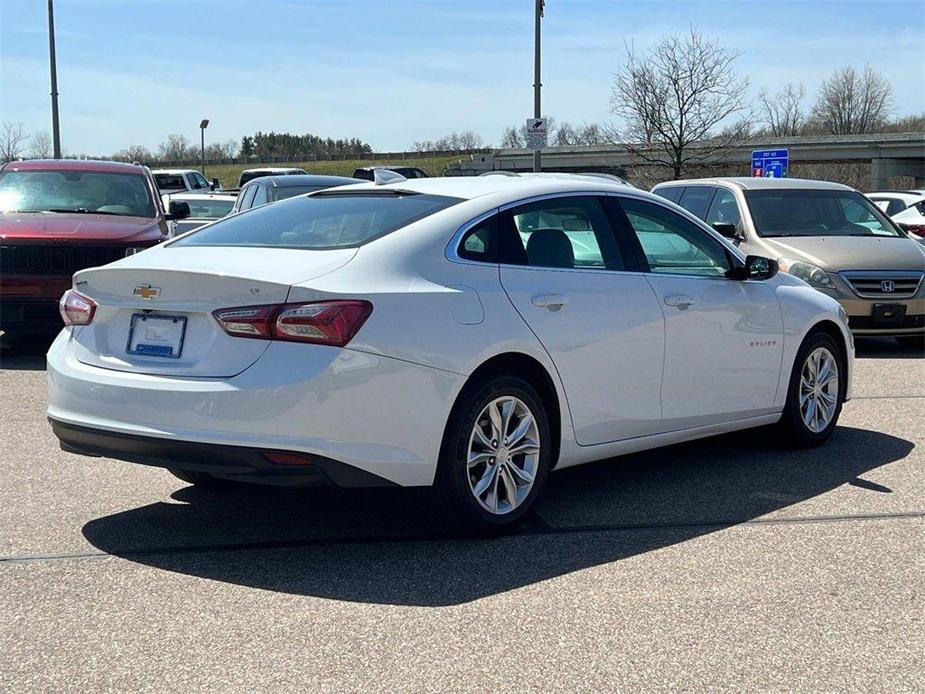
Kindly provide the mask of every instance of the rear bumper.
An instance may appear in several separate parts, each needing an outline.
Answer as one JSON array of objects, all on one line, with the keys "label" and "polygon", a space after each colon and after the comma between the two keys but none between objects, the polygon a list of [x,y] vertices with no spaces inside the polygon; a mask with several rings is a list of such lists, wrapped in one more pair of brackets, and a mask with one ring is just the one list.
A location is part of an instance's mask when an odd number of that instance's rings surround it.
[{"label": "rear bumper", "polygon": [[87,456],[104,457],[158,467],[209,473],[221,478],[244,482],[289,486],[382,487],[395,485],[390,481],[346,464],[321,456],[258,448],[209,444],[116,433],[104,430],[70,424],[49,418],[52,429],[64,451]]},{"label": "rear bumper", "polygon": [[56,434],[63,424],[71,427],[61,440],[73,450],[128,460],[126,452],[107,439],[96,452],[74,437],[73,427],[104,435],[137,437],[162,443],[142,454],[149,464],[185,469],[203,464],[203,450],[222,450],[221,465],[239,465],[241,448],[253,452],[243,464],[254,472],[266,462],[266,451],[296,452],[343,464],[404,487],[430,485],[433,481],[442,437],[451,405],[465,378],[460,375],[381,356],[331,347],[274,341],[253,365],[231,378],[191,378],[113,370],[84,364],[74,356],[70,329],[64,329],[47,353],[48,415],[55,422]]}]

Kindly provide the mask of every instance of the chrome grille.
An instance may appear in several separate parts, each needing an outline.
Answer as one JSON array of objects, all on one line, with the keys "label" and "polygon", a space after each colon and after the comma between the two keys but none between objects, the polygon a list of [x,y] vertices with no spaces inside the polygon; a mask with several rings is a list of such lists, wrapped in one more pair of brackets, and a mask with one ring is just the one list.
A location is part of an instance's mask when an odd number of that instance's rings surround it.
[{"label": "chrome grille", "polygon": [[860,297],[880,299],[898,299],[909,298],[915,295],[925,273],[919,272],[906,272],[873,271],[869,272],[845,272],[840,274]]}]

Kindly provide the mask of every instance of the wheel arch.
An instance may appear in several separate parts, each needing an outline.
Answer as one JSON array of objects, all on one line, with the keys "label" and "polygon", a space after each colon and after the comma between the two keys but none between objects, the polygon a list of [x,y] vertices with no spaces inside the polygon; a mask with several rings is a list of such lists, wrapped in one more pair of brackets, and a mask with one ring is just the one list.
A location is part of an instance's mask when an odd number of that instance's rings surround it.
[{"label": "wheel arch", "polygon": [[552,469],[557,465],[562,442],[563,417],[569,417],[563,410],[566,406],[561,399],[553,376],[545,366],[534,357],[522,352],[505,352],[493,356],[481,363],[468,377],[465,383],[457,394],[444,427],[443,442],[446,443],[447,430],[453,420],[464,394],[470,389],[476,387],[486,379],[496,375],[517,376],[523,379],[536,389],[546,409],[549,420],[552,439]]}]

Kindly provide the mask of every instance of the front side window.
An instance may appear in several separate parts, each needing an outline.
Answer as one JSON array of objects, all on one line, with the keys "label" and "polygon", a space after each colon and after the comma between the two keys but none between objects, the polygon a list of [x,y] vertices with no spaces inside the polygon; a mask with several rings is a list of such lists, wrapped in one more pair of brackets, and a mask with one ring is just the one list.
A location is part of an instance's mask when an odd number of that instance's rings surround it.
[{"label": "front side window", "polygon": [[724,277],[731,267],[725,248],[707,233],[688,220],[659,205],[644,201],[628,198],[620,198],[620,204],[639,242],[651,272],[657,273],[719,277]]},{"label": "front side window", "polygon": [[210,184],[201,174],[197,172],[193,172],[191,175],[197,188],[204,189],[209,188]]},{"label": "front side window", "polygon": [[502,263],[558,268],[581,268],[623,270],[625,265],[603,207],[595,197],[575,197],[553,198],[511,209],[509,227],[502,253]]},{"label": "front side window", "polygon": [[0,211],[41,211],[103,214],[152,218],[156,216],[155,208],[145,176],[137,174],[66,170],[20,170],[10,169],[0,173]]},{"label": "front side window", "polygon": [[297,197],[257,208],[243,215],[230,216],[178,240],[173,245],[200,246],[267,247],[317,250],[357,247],[390,233],[459,202],[459,198],[422,194],[401,194],[365,192],[350,194],[322,193],[307,197]]},{"label": "front side window", "polygon": [[745,196],[755,229],[761,237],[811,236],[868,236],[901,237],[900,233],[892,225],[881,210],[859,193],[849,190],[770,189],[745,191]]},{"label": "front side window", "polygon": [[705,219],[709,207],[715,192],[715,188],[709,186],[696,185],[692,186],[687,186],[681,196],[678,204],[682,207],[690,212],[700,219]]},{"label": "front side window", "polygon": [[732,191],[723,188],[719,188],[712,202],[706,217],[706,222],[711,225],[717,222],[725,222],[738,225],[742,221],[738,204]]}]

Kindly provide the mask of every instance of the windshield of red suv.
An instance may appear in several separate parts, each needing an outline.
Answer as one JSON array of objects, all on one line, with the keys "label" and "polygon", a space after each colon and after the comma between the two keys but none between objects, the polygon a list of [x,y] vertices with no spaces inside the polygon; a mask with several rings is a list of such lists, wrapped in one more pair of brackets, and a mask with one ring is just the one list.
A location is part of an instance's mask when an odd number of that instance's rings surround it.
[{"label": "windshield of red suv", "polygon": [[104,172],[45,170],[10,170],[0,173],[0,212],[44,212],[101,214],[121,216],[156,217],[155,207],[150,195],[147,183],[143,175]]}]

